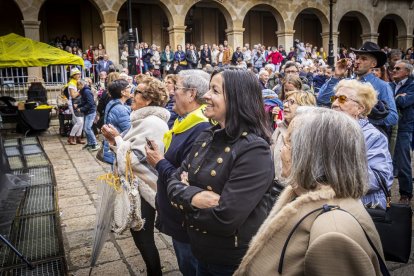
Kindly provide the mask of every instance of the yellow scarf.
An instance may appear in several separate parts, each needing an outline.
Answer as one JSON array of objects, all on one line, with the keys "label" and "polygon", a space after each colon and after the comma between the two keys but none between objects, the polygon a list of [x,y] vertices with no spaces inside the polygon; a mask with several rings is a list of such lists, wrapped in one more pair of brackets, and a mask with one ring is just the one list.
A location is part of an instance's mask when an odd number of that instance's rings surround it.
[{"label": "yellow scarf", "polygon": [[203,122],[208,122],[208,119],[204,116],[203,111],[205,107],[205,105],[201,105],[199,108],[190,113],[181,121],[179,121],[177,117],[172,128],[167,132],[164,135],[163,141],[165,146],[165,152],[167,151],[171,143],[173,135],[182,133],[190,129],[196,125]]}]

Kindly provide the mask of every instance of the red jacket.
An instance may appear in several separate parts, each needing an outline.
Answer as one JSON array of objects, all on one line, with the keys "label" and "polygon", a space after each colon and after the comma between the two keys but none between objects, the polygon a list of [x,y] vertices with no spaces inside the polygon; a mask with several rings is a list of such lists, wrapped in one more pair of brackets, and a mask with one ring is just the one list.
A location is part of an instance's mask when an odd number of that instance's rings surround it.
[{"label": "red jacket", "polygon": [[271,60],[271,63],[275,65],[281,64],[283,60],[283,56],[279,53],[281,52],[276,51],[271,53],[270,53],[267,58],[267,61]]}]

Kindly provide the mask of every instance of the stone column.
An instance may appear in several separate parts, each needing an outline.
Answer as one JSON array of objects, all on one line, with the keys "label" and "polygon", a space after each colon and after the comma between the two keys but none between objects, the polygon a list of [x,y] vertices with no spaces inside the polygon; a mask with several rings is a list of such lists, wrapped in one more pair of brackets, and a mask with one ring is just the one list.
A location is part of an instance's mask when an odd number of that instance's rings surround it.
[{"label": "stone column", "polygon": [[119,56],[118,35],[118,28],[119,24],[117,23],[103,23],[99,26],[102,30],[103,36],[103,44],[109,57],[109,59],[117,65],[119,64]]},{"label": "stone column", "polygon": [[[329,32],[323,32],[325,33],[321,33],[323,48],[324,50],[327,54],[329,57]],[[339,43],[338,45],[339,32],[333,32],[332,34],[333,44],[333,48],[334,52],[333,54],[336,60],[337,53],[338,55],[338,51]]]},{"label": "stone column", "polygon": [[244,43],[243,42],[243,33],[245,29],[243,28],[234,28],[232,29],[227,29],[225,30],[226,32],[228,44],[232,47],[235,52],[236,47],[243,47]]},{"label": "stone column", "polygon": [[177,50],[177,45],[181,45],[185,50],[185,32],[186,26],[172,26],[174,27],[170,27],[167,29],[169,34],[169,40],[172,52]]},{"label": "stone column", "polygon": [[364,43],[368,41],[373,42],[377,44],[378,42],[379,33],[363,33],[365,34],[361,34],[362,43]]},{"label": "stone column", "polygon": [[397,37],[398,44],[398,48],[401,49],[406,50],[411,47],[413,46],[413,35],[402,35]]},{"label": "stone column", "polygon": [[[40,26],[41,22],[40,21],[30,20],[22,20],[22,22],[24,29],[25,33],[25,37],[29,38],[36,41],[40,41]],[[39,81],[43,81],[42,71],[42,67],[28,67],[28,70],[29,82],[34,80]]]},{"label": "stone column", "polygon": [[293,47],[294,36],[295,30],[286,30],[284,31],[276,31],[276,34],[278,38],[278,43],[279,45],[283,45],[287,53],[289,52],[290,47]]}]

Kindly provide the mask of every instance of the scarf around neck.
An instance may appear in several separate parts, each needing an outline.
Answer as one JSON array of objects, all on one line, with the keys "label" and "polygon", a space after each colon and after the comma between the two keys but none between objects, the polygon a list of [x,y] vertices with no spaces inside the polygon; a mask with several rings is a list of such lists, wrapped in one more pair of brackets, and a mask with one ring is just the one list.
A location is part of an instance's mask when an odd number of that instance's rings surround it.
[{"label": "scarf around neck", "polygon": [[205,105],[201,105],[200,107],[188,114],[185,118],[180,121],[177,118],[174,123],[172,128],[167,132],[165,134],[163,140],[165,147],[165,152],[167,152],[171,143],[173,135],[182,133],[190,129],[196,125],[203,122],[208,122],[208,119],[204,116],[203,112],[205,107]]}]

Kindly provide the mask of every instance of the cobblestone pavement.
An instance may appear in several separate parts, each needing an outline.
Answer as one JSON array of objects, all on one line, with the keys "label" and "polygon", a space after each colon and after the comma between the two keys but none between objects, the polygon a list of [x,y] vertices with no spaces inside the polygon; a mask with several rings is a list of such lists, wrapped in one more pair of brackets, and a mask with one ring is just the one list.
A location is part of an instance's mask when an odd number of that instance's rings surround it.
[{"label": "cobblestone pavement", "polygon": [[[88,275],[93,240],[92,236],[95,223],[97,191],[97,177],[105,173],[109,167],[100,162],[93,156],[97,154],[82,149],[82,145],[71,146],[67,145],[66,138],[58,136],[58,127],[52,127],[40,137],[44,148],[54,168],[57,182],[58,194],[58,203],[61,214],[61,221],[64,245],[68,267],[69,275]],[[146,275],[144,262],[129,232],[128,230],[121,237],[111,233],[99,257],[97,267],[93,269],[92,275]],[[180,275],[170,237],[157,232],[154,237],[159,251],[163,269],[164,275]]]},{"label": "cobblestone pavement", "polygon": [[[107,167],[95,159],[95,154],[81,149],[82,145],[68,146],[65,138],[58,136],[58,126],[54,126],[40,136],[44,148],[54,167],[57,181],[58,193],[58,203],[61,213],[61,220],[65,251],[70,275],[88,275],[92,244],[92,237],[96,211],[96,197],[97,177],[105,172]],[[93,271],[92,275],[146,275],[144,262],[129,233],[118,237],[111,233],[99,258],[98,265]],[[165,275],[180,275],[170,238],[160,233],[155,233],[156,242],[160,255]],[[414,249],[412,253],[409,264],[387,263],[392,275],[399,276],[414,276]],[[394,203],[398,200],[398,184],[396,180],[392,191]],[[414,234],[412,246],[414,248]]]}]

